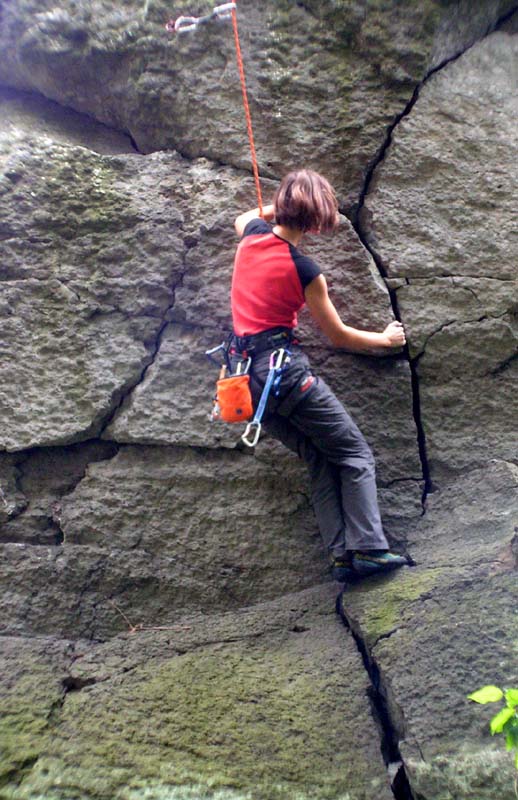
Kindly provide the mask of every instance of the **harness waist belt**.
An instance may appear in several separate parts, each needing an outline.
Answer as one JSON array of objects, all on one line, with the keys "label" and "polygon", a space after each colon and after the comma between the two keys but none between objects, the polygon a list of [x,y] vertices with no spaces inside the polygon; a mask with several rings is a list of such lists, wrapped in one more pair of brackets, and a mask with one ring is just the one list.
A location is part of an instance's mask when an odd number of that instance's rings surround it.
[{"label": "harness waist belt", "polygon": [[266,330],[257,334],[249,335],[241,337],[236,335],[233,338],[233,343],[237,351],[248,355],[257,354],[264,351],[277,349],[286,346],[294,340],[293,330],[289,328],[284,328],[280,327]]}]

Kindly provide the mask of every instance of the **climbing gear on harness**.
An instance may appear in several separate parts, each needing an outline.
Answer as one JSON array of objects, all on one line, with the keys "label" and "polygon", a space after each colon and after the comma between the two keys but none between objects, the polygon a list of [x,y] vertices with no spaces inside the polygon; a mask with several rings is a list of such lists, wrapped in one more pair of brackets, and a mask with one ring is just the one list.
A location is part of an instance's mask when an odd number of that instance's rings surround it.
[{"label": "climbing gear on harness", "polygon": [[175,21],[170,19],[165,28],[170,32],[182,33],[195,30],[198,26],[215,18],[224,19],[231,17],[232,22],[237,63],[240,80],[246,124],[250,148],[252,168],[260,216],[263,217],[263,205],[258,166],[246,83],[243,60],[239,37],[236,9],[236,2],[230,2],[214,7],[212,13],[201,17],[181,16]]},{"label": "climbing gear on harness", "polygon": [[182,33],[194,30],[200,25],[208,22],[214,19],[223,19],[230,18],[232,10],[236,7],[235,2],[229,2],[215,7],[211,13],[201,17],[187,16],[181,16],[175,20],[169,20],[165,27],[169,32]]},{"label": "climbing gear on harness", "polygon": [[248,423],[244,433],[241,438],[244,444],[250,447],[254,447],[258,442],[262,426],[261,422],[265,409],[267,401],[271,391],[277,396],[279,393],[282,374],[288,365],[291,359],[291,354],[289,350],[281,348],[272,352],[270,358],[268,375],[260,398],[258,406],[252,421]]},{"label": "climbing gear on harness", "polygon": [[[236,366],[235,373],[227,376],[227,371],[231,372],[232,367],[229,356],[230,342],[224,342],[219,345],[206,351],[205,354],[211,362],[221,367],[216,385],[216,392],[212,412],[210,416],[211,421],[222,420],[220,421],[231,423],[248,421],[253,416],[253,408],[251,392],[249,371],[252,358],[240,359]],[[223,364],[216,360],[215,355],[220,352]]]},{"label": "climbing gear on harness", "polygon": [[222,378],[217,381],[216,403],[212,415],[212,419],[218,419],[228,423],[245,422],[251,418],[253,413],[253,408],[250,387],[250,376],[247,374],[238,374],[236,375]]},{"label": "climbing gear on harness", "polygon": [[222,342],[221,344],[217,346],[206,351],[205,350],[205,354],[210,361],[220,367],[220,362],[214,358],[215,354],[221,351],[221,354],[224,360],[223,364],[224,363],[230,372],[231,368],[228,352],[229,354],[229,343]]}]

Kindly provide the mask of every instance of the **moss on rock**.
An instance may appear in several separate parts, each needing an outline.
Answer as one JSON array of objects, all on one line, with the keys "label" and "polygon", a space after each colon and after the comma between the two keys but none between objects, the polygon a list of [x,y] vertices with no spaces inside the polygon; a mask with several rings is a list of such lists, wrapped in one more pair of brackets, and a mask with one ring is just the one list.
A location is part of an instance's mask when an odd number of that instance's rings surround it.
[{"label": "moss on rock", "polygon": [[444,570],[439,568],[424,570],[405,568],[388,577],[374,578],[362,583],[352,593],[345,595],[344,602],[348,616],[354,621],[357,617],[361,618],[362,638],[369,647],[375,644],[378,639],[394,631],[410,613],[409,607],[439,583]]},{"label": "moss on rock", "polygon": [[[18,787],[8,787],[1,800],[81,800],[88,798],[118,800],[192,800],[366,800],[390,798],[374,725],[367,710],[364,679],[354,674],[359,658],[351,641],[338,635],[337,622],[330,615],[298,633],[289,630],[262,639],[212,645],[159,662],[153,660],[115,678],[68,694],[51,742],[47,742],[31,772]],[[345,707],[353,724],[344,724]]]}]

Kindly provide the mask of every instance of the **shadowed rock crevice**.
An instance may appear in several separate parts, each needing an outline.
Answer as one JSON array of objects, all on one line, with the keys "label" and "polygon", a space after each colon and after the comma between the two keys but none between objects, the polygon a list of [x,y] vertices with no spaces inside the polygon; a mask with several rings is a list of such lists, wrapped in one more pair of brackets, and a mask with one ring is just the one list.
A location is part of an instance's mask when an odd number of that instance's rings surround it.
[{"label": "shadowed rock crevice", "polygon": [[[398,269],[397,235],[392,236],[392,251],[387,245],[387,226],[383,232],[376,230],[380,220],[373,217],[377,196],[386,179],[386,162],[391,163],[395,135],[398,134],[397,143],[401,149],[401,140],[408,144],[408,134],[412,129],[412,120],[421,117],[426,103],[411,115],[426,86],[427,99],[437,84],[434,80],[429,84],[430,79],[455,62],[464,63],[460,58],[466,54],[476,62],[477,45],[487,42],[489,47],[494,46],[489,35],[502,36],[495,31],[513,32],[518,10],[516,6],[487,29],[487,34],[453,57],[446,60],[430,71],[422,82],[417,86],[409,103],[388,130],[386,140],[369,172],[360,198],[358,211],[354,219],[355,227],[362,242],[372,255],[379,270],[388,287],[396,317],[405,322],[409,342],[407,350],[412,376],[412,384],[414,399],[414,415],[425,484],[423,508],[429,491],[433,490],[438,473],[433,457],[438,435],[431,434],[434,422],[423,417],[423,402],[427,410],[430,402],[430,371],[427,363],[426,377],[418,371],[419,360],[433,337],[437,335],[440,339],[439,348],[445,340],[441,335],[451,326],[487,323],[491,320],[502,320],[502,326],[507,325],[509,340],[511,335],[513,310],[509,308],[509,300],[504,300],[506,282],[512,279],[512,273],[502,275],[479,273],[476,267],[470,280],[456,276],[455,269],[456,263],[453,257],[445,263],[444,269],[431,269],[430,293],[435,291],[433,280],[439,288],[441,281],[449,280],[452,284],[451,307],[445,321],[434,330],[426,330],[429,324],[418,311],[409,314],[408,295],[419,304],[419,290],[424,294],[426,290],[427,266],[423,263],[423,272],[412,279],[413,269]],[[516,359],[515,352],[508,356],[509,348],[498,363],[484,373],[498,376],[505,372]],[[427,165],[424,159],[420,166],[424,171],[423,184],[434,168],[439,168],[439,160],[434,164],[432,155]],[[409,224],[415,235],[419,224],[417,210]],[[464,291],[472,296],[471,304],[461,297],[459,291],[461,284]],[[456,74],[460,86],[459,70],[443,73],[450,77],[451,84]],[[408,235],[403,247],[403,263],[409,252]],[[450,243],[455,243],[455,226],[450,235]],[[443,114],[447,114],[447,107],[445,103],[440,107]],[[490,208],[496,207],[492,198],[488,202]],[[418,328],[424,328],[415,342]],[[423,250],[418,243],[417,252],[422,254]],[[418,257],[413,254],[413,260],[419,264]],[[484,191],[483,183],[476,189]],[[490,280],[495,280],[495,284],[490,285]],[[495,309],[487,308],[492,303]],[[403,123],[400,134],[398,128]]]},{"label": "shadowed rock crevice", "polygon": [[420,800],[413,794],[404,766],[399,747],[399,742],[403,735],[403,716],[397,720],[393,719],[390,710],[394,703],[389,704],[387,690],[382,675],[369,647],[361,635],[361,628],[353,623],[347,613],[347,609],[340,596],[337,599],[337,612],[353,638],[355,642],[371,684],[367,694],[373,716],[379,733],[381,753],[390,775],[392,792],[396,800]]},{"label": "shadowed rock crevice", "polygon": [[24,779],[30,772],[39,759],[39,755],[20,760],[12,770],[4,771],[0,779],[0,789],[5,786],[15,787],[20,785]]},{"label": "shadowed rock crevice", "polygon": [[5,511],[0,518],[0,542],[47,546],[63,544],[65,534],[61,521],[62,501],[73,493],[84,478],[90,464],[111,459],[117,454],[119,448],[116,444],[99,440],[89,440],[81,443],[63,446],[33,448],[13,454],[2,454],[6,465],[2,492]]}]

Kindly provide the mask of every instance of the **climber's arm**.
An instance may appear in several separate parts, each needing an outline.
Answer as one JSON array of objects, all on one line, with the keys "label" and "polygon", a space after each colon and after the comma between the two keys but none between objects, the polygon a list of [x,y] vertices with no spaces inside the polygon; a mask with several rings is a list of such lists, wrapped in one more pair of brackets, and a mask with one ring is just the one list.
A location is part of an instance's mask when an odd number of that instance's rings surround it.
[{"label": "climber's arm", "polygon": [[325,277],[321,274],[308,284],[305,290],[305,296],[306,304],[313,318],[322,331],[336,347],[343,348],[355,352],[364,352],[386,350],[403,346],[406,341],[403,325],[397,321],[392,322],[381,332],[374,332],[357,329],[344,324],[329,296]]},{"label": "climber's arm", "polygon": [[[261,218],[260,208],[255,208],[239,215],[236,219],[234,224],[236,232],[240,238],[243,234],[244,230],[246,226],[252,219]],[[274,204],[262,207],[262,218],[267,221],[272,221],[274,218]]]}]

